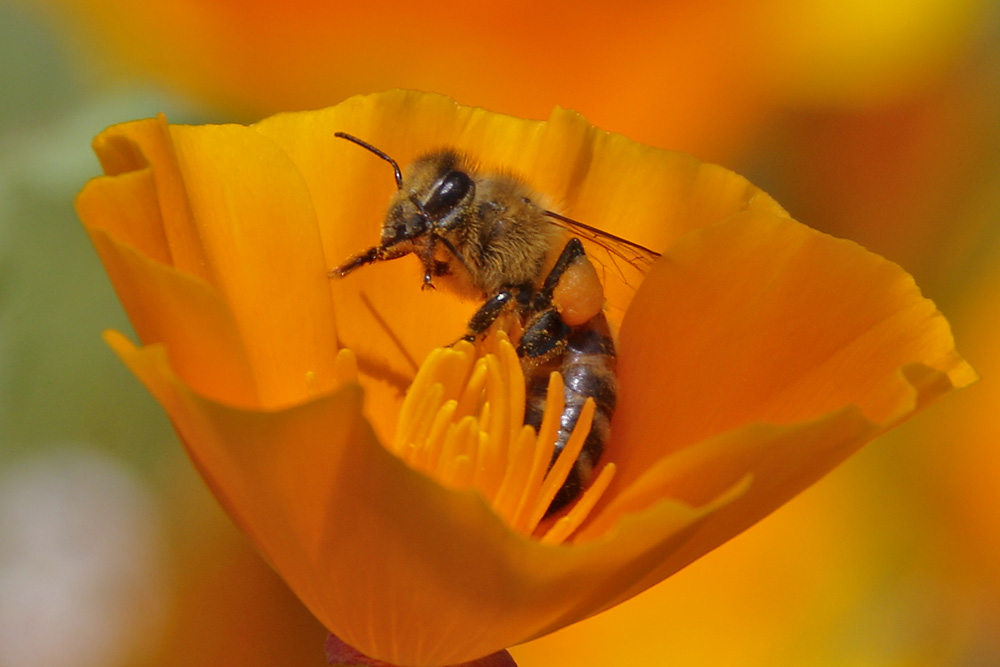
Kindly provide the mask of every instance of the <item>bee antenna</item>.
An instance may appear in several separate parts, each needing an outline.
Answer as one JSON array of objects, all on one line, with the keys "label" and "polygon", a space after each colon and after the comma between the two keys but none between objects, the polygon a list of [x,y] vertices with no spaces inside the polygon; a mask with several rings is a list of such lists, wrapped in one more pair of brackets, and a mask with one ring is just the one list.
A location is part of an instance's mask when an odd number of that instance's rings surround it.
[{"label": "bee antenna", "polygon": [[402,178],[400,169],[396,161],[382,151],[376,148],[370,144],[352,135],[342,132],[336,132],[334,136],[340,138],[350,141],[366,149],[391,164],[394,170],[395,181],[398,189],[402,189]]}]

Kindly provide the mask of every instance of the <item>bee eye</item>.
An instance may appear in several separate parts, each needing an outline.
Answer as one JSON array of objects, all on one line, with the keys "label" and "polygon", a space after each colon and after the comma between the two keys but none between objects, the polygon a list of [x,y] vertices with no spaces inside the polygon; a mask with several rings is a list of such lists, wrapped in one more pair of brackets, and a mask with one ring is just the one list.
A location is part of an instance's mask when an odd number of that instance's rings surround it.
[{"label": "bee eye", "polygon": [[438,219],[449,212],[470,192],[474,190],[474,183],[468,175],[461,171],[451,171],[440,182],[424,205],[424,209],[432,219]]}]

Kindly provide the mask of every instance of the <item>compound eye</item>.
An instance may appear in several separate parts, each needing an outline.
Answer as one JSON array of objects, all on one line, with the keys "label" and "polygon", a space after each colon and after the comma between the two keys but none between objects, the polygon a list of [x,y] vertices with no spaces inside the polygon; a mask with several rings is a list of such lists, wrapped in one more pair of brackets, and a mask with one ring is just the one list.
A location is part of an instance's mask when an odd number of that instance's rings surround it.
[{"label": "compound eye", "polygon": [[474,182],[465,172],[455,170],[447,174],[435,189],[424,205],[424,209],[431,218],[436,220],[441,218],[449,212],[470,193],[474,190]]}]

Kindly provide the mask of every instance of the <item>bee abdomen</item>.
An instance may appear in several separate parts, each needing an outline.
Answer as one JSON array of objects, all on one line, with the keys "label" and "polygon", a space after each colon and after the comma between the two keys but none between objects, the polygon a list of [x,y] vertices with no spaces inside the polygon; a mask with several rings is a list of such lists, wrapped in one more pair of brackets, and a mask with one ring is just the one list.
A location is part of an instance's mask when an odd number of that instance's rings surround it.
[{"label": "bee abdomen", "polygon": [[539,428],[544,413],[548,379],[550,372],[557,369],[563,375],[565,404],[556,440],[553,462],[567,443],[587,398],[595,400],[595,411],[591,427],[582,449],[567,478],[551,503],[547,515],[556,512],[577,497],[590,482],[609,437],[611,420],[615,407],[617,392],[614,345],[606,319],[602,312],[582,325],[571,328],[562,354],[542,364],[526,368],[526,404],[525,423]]}]

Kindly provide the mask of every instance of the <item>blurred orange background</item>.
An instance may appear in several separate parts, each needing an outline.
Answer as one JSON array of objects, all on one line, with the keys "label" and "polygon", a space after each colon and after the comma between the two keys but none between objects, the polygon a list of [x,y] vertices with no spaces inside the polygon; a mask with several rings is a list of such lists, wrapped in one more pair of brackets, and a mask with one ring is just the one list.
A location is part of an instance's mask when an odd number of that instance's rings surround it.
[{"label": "blurred orange background", "polygon": [[905,267],[952,322],[958,346],[984,379],[888,434],[776,514],[660,586],[605,614],[512,650],[521,667],[560,665],[1000,665],[1000,343],[1000,7],[986,1],[712,0],[705,2],[457,3],[345,6],[313,0],[284,3],[224,0],[128,3],[117,0],[0,0],[0,348],[0,666],[323,665],[323,631],[228,522],[194,474],[159,409],[101,343],[100,330],[128,326],[73,213],[72,197],[99,168],[89,149],[90,138],[108,124],[165,111],[173,122],[251,121],[276,111],[327,106],[353,94],[399,87],[427,89],[506,113],[545,119],[554,104],[580,110],[596,125],[660,147],[683,150],[742,172],[808,225],[861,243]]}]

